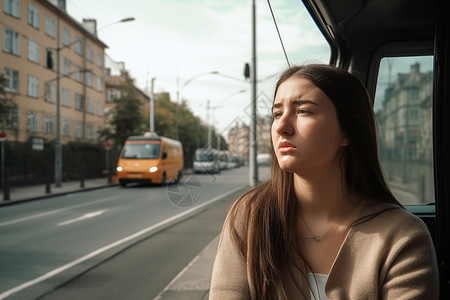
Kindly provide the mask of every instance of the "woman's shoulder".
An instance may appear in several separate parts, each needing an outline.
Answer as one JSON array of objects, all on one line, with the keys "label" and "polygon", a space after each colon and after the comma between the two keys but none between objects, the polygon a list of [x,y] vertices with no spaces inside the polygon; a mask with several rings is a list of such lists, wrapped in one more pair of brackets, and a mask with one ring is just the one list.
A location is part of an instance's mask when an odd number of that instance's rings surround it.
[{"label": "woman's shoulder", "polygon": [[405,234],[411,234],[423,232],[428,234],[428,230],[426,225],[420,218],[399,205],[373,200],[363,202],[363,206],[360,217],[356,223],[356,225],[360,224],[363,226],[369,226],[373,228],[377,228],[380,232],[387,231],[387,232],[394,231]]}]

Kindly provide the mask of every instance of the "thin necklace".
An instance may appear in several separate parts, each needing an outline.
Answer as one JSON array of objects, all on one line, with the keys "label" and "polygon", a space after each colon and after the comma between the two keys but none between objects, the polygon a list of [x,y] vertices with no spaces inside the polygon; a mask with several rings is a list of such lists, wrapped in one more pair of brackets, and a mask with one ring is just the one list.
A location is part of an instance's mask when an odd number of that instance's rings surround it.
[{"label": "thin necklace", "polygon": [[312,235],[313,236],[307,237],[302,237],[299,239],[312,239],[317,242],[318,242],[322,239],[336,226],[342,223],[350,214],[353,210],[356,205],[355,205],[343,216],[339,222],[334,224],[331,226],[325,231],[320,235],[317,235],[313,232],[301,213],[299,212],[298,214],[303,221],[309,231]]}]

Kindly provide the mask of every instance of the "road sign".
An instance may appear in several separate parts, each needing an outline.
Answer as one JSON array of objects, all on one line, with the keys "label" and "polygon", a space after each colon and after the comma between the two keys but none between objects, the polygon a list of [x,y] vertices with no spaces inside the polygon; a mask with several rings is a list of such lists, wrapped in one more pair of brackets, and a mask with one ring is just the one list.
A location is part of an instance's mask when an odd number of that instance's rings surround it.
[{"label": "road sign", "polygon": [[1,133],[0,131],[0,142],[2,142],[6,140],[6,134],[3,130]]}]

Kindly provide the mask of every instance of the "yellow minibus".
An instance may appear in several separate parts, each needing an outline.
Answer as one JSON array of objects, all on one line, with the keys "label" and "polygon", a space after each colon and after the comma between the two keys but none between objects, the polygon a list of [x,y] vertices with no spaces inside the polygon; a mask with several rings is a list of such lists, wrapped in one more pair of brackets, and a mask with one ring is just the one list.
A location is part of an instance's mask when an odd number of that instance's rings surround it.
[{"label": "yellow minibus", "polygon": [[127,183],[136,182],[145,182],[155,184],[163,184],[170,181],[177,181],[180,179],[183,167],[183,153],[182,144],[178,141],[165,137],[159,136],[155,133],[148,132],[142,136],[132,136],[127,139],[119,157],[117,165],[117,179],[121,186],[125,187]]}]

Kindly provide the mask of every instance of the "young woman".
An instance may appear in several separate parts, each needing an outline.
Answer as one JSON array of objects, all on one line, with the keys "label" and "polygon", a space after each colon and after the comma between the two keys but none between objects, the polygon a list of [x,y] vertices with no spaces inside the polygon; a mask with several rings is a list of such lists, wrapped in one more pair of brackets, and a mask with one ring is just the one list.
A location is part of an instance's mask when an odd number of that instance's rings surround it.
[{"label": "young woman", "polygon": [[221,236],[212,276],[210,299],[437,299],[439,290],[437,264],[431,238],[424,222],[401,207],[386,185],[378,160],[375,119],[370,99],[362,83],[355,77],[346,71],[327,65],[292,66],[282,74],[276,86],[273,106],[271,179],[236,200],[228,215]]}]

